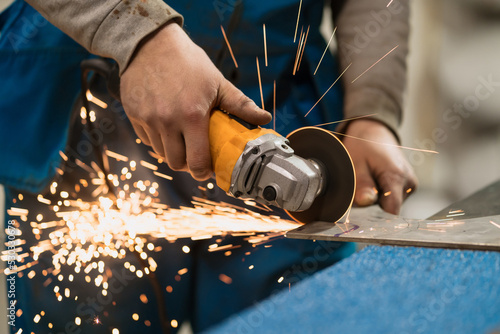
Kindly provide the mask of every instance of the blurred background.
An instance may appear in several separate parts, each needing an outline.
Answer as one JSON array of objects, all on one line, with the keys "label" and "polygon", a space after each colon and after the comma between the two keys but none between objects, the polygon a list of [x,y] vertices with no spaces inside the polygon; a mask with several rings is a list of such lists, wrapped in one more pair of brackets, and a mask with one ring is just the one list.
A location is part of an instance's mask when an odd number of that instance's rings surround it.
[{"label": "blurred background", "polygon": [[[405,116],[401,131],[403,145],[417,148],[438,150],[438,155],[407,151],[406,153],[418,176],[420,184],[419,190],[404,204],[402,215],[413,218],[425,218],[454,202],[467,196],[500,178],[500,0],[420,0],[411,2],[412,8],[411,20],[412,30],[409,61],[409,79],[407,92]],[[5,281],[0,279],[0,310],[5,308]],[[325,35],[329,37],[331,33],[331,22],[325,21],[324,28]],[[0,187],[0,216],[3,222],[3,191]],[[0,317],[0,332],[5,332],[5,317]],[[12,0],[0,0],[0,11],[9,4]]]},{"label": "blurred background", "polygon": [[467,196],[500,178],[500,56],[500,1],[490,0],[421,0],[412,2],[412,32],[409,62],[409,82],[404,121],[401,132],[404,146],[439,150],[439,155],[420,154],[407,152],[410,161],[414,167],[420,182],[420,189],[406,202],[402,215],[414,218],[424,218],[450,204]]}]

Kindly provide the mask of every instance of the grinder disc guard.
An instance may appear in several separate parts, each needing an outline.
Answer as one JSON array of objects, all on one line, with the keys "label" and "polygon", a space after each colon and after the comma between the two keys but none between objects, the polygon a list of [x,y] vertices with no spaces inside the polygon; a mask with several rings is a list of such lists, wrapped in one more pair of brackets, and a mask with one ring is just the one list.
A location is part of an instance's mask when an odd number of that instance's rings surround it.
[{"label": "grinder disc guard", "polygon": [[353,201],[355,188],[355,174],[353,164],[350,156],[343,144],[338,138],[328,131],[317,127],[305,127],[294,131],[287,136],[291,146],[297,155],[305,159],[310,159],[317,162],[320,166],[322,171],[324,186],[322,191],[315,199],[310,208],[299,212],[293,212],[287,211],[288,215],[298,222],[307,223],[315,221],[336,222],[345,214],[350,207]]}]

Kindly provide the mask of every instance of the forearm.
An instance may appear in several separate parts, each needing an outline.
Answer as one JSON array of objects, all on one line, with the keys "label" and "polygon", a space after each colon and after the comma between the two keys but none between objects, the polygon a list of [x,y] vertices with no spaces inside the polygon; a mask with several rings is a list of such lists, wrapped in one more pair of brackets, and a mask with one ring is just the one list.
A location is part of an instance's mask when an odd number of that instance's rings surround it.
[{"label": "forearm", "polygon": [[[386,124],[394,133],[401,122],[402,107],[406,80],[406,58],[408,51],[409,23],[409,3],[405,0],[395,0],[389,4],[389,0],[347,0],[334,19],[337,26],[337,39],[339,47],[339,63],[342,70],[351,64],[342,79],[345,92],[344,117],[349,118],[375,113],[371,118]],[[358,77],[397,45],[393,51],[359,78]]]},{"label": "forearm", "polygon": [[182,17],[170,7],[160,0],[141,1],[137,0],[114,0],[100,1],[78,0],[25,0],[53,24],[74,39],[91,53],[117,60],[122,73],[128,65],[139,43],[146,37],[168,22],[172,20],[182,24]]}]

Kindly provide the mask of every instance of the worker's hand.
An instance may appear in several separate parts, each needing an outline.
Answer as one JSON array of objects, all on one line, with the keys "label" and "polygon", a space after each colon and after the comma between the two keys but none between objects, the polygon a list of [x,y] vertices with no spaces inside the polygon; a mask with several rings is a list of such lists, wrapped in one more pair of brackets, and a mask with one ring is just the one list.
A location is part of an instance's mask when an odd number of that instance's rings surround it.
[{"label": "worker's hand", "polygon": [[398,145],[397,140],[392,132],[384,125],[376,121],[366,119],[353,121],[347,127],[346,135],[363,139],[363,140],[346,137],[342,140],[352,158],[356,172],[356,187],[354,203],[358,206],[366,206],[374,204],[378,201],[382,209],[390,213],[398,214],[404,199],[416,189],[417,180],[412,168],[402,153],[400,148],[390,145]]},{"label": "worker's hand", "polygon": [[146,144],[152,146],[155,152],[164,158],[173,170],[189,171],[195,179],[202,180],[211,176],[211,159],[209,150],[208,131],[210,112],[217,107],[250,123],[260,125],[268,123],[271,119],[270,114],[260,108],[249,98],[225,79],[202,49],[196,46],[177,23],[171,23],[162,28],[142,44],[132,61],[121,77],[121,97],[124,108],[139,138]]}]

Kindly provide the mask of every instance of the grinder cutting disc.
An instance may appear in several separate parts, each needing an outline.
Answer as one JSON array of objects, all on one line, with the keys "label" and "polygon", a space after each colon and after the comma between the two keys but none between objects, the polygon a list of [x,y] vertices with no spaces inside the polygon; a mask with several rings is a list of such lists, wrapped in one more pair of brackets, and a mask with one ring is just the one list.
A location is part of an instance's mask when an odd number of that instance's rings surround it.
[{"label": "grinder cutting disc", "polygon": [[291,146],[297,155],[305,159],[310,159],[316,161],[322,170],[324,186],[322,191],[315,199],[310,208],[299,212],[287,212],[293,219],[302,223],[307,223],[315,221],[336,222],[345,214],[350,207],[353,201],[355,188],[355,174],[353,164],[350,156],[346,149],[340,140],[329,131],[315,127],[305,127],[294,131],[287,136]]}]

